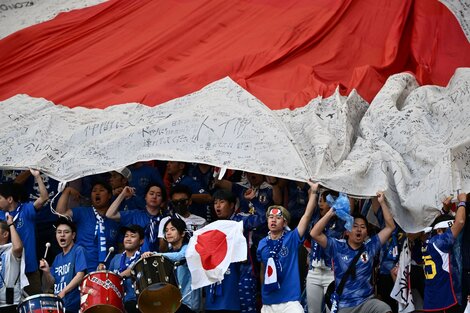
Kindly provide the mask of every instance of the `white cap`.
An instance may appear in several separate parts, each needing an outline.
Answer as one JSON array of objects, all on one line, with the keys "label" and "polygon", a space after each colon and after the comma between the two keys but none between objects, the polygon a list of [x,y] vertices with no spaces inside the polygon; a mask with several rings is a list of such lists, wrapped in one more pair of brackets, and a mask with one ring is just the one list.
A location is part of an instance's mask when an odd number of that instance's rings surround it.
[{"label": "white cap", "polygon": [[128,169],[130,168],[125,167],[117,170],[115,171],[118,172],[120,174],[129,181],[132,179],[132,174],[130,170]]}]

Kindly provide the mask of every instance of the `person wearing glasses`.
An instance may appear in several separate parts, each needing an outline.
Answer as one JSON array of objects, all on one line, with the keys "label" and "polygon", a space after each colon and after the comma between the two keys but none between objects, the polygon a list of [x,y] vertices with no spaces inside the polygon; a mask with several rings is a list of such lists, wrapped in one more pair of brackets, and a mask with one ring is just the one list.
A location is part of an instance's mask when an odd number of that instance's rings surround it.
[{"label": "person wearing glasses", "polygon": [[141,252],[152,251],[164,252],[168,248],[165,242],[162,238],[158,238],[159,226],[164,215],[161,211],[166,200],[166,195],[165,190],[160,184],[152,182],[148,186],[145,195],[145,210],[133,209],[125,211],[119,211],[120,204],[126,199],[134,196],[136,191],[132,187],[126,186],[112,204],[106,213],[106,217],[115,221],[120,222],[122,226],[138,225],[144,228],[144,242],[141,249]]},{"label": "person wearing glasses", "polygon": [[42,280],[42,285],[44,290],[50,290],[53,286],[53,293],[62,299],[67,313],[78,312],[80,308],[80,293],[78,288],[87,270],[87,266],[84,247],[74,244],[74,240],[76,235],[76,227],[74,223],[68,219],[62,217],[55,223],[56,231],[56,238],[59,245],[62,250],[55,258],[51,267],[45,259],[40,259],[39,268],[43,271]]},{"label": "person wearing glasses", "polygon": [[197,215],[191,213],[189,210],[192,202],[191,197],[192,194],[190,188],[184,185],[177,185],[171,189],[170,194],[169,210],[171,216],[164,217],[160,223],[158,237],[160,238],[164,238],[164,226],[168,220],[173,217],[181,219],[186,223],[186,229],[189,237],[192,237],[193,232],[207,225],[207,221],[203,218]]},{"label": "person wearing glasses", "polygon": [[204,218],[207,217],[210,210],[210,205],[212,201],[212,197],[204,188],[199,181],[190,176],[186,175],[188,168],[189,163],[173,161],[168,161],[166,168],[166,178],[172,189],[173,188],[182,185],[189,187],[191,194],[191,204],[189,208],[189,211],[194,214]]}]

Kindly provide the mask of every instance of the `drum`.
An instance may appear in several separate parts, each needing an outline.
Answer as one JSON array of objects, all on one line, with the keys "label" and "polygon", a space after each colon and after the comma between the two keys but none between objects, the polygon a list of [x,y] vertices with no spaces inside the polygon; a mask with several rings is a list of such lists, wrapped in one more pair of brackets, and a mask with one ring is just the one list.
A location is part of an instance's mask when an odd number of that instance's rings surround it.
[{"label": "drum", "polygon": [[141,312],[146,313],[160,312],[163,313],[173,313],[179,308],[181,301],[181,293],[177,285],[174,262],[161,255],[141,259],[133,265],[131,272],[133,276],[135,290],[138,297],[138,307]]},{"label": "drum", "polygon": [[18,305],[17,310],[20,313],[64,313],[65,311],[63,302],[61,298],[52,294],[38,294],[26,298]]},{"label": "drum", "polygon": [[122,278],[118,275],[109,271],[98,271],[87,274],[83,279],[80,287],[81,301],[81,312],[86,313],[93,313],[97,312],[102,313],[117,313],[124,312],[124,307],[123,302],[124,292],[122,282]]}]

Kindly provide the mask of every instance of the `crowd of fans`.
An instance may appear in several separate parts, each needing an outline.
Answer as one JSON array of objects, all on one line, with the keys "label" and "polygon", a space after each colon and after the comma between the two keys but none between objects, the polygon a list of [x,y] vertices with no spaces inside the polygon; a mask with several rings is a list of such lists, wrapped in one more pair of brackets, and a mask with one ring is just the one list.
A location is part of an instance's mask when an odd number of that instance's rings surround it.
[{"label": "crowd of fans", "polygon": [[[0,312],[13,312],[33,295],[54,294],[64,304],[66,312],[79,312],[81,300],[79,286],[89,273],[108,270],[122,277],[124,293],[121,299],[126,312],[138,312],[146,307],[143,297],[136,265],[144,259],[162,257],[175,267],[176,287],[180,289],[182,297],[178,312],[341,312],[399,312],[398,298],[391,296],[396,280],[405,279],[404,288],[408,287],[413,297],[412,303],[416,311],[444,312],[464,312],[470,292],[470,227],[466,223],[468,194],[461,193],[454,198],[450,197],[443,203],[442,212],[428,228],[418,233],[406,233],[395,223],[383,192],[378,190],[375,199],[358,200],[325,188],[317,183],[292,181],[253,173],[228,170],[220,181],[217,169],[209,165],[157,161],[136,163],[117,171],[86,177],[68,183],[64,190],[59,191],[59,182],[35,170],[22,171],[2,170],[0,178]],[[193,232],[217,220],[242,221],[248,250],[248,260],[231,264],[221,281],[197,290],[191,289],[191,276],[185,257],[188,241]],[[411,267],[406,271],[398,265],[402,250],[410,251]]]}]

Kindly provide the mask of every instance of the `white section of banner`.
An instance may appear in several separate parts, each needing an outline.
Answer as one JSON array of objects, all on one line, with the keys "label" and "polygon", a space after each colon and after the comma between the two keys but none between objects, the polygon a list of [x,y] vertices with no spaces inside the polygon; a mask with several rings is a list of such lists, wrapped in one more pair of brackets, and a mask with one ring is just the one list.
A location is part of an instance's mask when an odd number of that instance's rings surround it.
[{"label": "white section of banner", "polygon": [[470,0],[438,0],[443,4],[450,10],[455,17],[459,23],[468,41],[470,42]]},{"label": "white section of banner", "polygon": [[337,92],[327,99],[317,98],[304,107],[293,110],[272,111],[229,78],[221,79],[196,92],[154,107],[133,103],[113,106],[104,110],[64,107],[45,100],[19,94],[0,103],[0,168],[37,168],[56,179],[68,181],[88,175],[118,169],[135,162],[155,159],[205,163],[216,166],[247,171],[296,180],[315,179],[327,187],[356,196],[372,197],[379,189],[384,191],[396,220],[405,231],[418,231],[429,225],[439,212],[442,200],[460,190],[470,192],[470,68],[457,70],[447,87],[425,86],[419,87],[411,74],[400,74],[391,76],[370,106],[353,91],[347,98]]},{"label": "white section of banner", "polygon": [[0,39],[5,37],[17,31],[27,27],[47,21],[52,19],[60,13],[95,5],[107,1],[105,0],[23,0],[0,0]]}]

